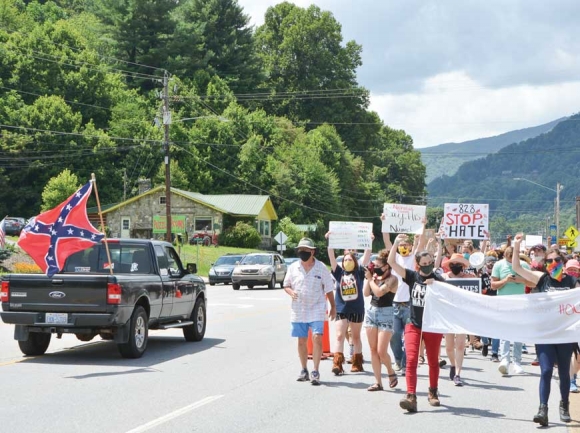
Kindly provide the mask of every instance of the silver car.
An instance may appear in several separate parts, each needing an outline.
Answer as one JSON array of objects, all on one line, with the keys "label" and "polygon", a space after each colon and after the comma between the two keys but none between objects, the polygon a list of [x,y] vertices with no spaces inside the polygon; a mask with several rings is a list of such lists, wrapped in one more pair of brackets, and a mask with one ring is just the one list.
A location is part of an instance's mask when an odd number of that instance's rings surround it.
[{"label": "silver car", "polygon": [[283,258],[277,253],[252,253],[246,255],[234,269],[232,273],[232,286],[234,290],[239,290],[240,286],[244,285],[251,289],[255,286],[260,285],[267,285],[269,289],[274,289],[278,282],[282,288],[287,268]]}]

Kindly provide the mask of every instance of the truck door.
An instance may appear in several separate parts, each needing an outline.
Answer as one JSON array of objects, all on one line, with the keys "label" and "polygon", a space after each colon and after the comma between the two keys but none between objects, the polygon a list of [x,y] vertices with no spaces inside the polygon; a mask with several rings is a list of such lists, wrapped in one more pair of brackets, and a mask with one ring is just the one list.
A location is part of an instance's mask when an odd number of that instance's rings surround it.
[{"label": "truck door", "polygon": [[192,307],[195,297],[193,283],[187,279],[183,278],[185,274],[183,266],[177,253],[173,247],[165,247],[165,251],[169,265],[169,272],[171,280],[175,283],[175,297],[173,301],[173,305],[172,316],[180,316],[183,318],[189,318]]},{"label": "truck door", "polygon": [[158,263],[163,287],[162,305],[160,317],[161,319],[173,316],[173,307],[176,287],[175,280],[170,277],[169,266],[169,261],[162,246],[156,245],[154,248]]}]

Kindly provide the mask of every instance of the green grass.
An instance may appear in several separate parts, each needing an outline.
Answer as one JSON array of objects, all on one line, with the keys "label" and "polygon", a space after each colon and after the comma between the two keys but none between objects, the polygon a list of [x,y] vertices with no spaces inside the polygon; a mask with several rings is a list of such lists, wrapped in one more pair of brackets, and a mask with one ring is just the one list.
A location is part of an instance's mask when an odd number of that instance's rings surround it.
[{"label": "green grass", "polygon": [[221,256],[227,254],[246,254],[252,252],[262,252],[264,251],[241,248],[218,246],[219,247],[210,246],[182,245],[181,251],[177,248],[184,266],[188,263],[197,263],[198,275],[207,277],[212,263],[213,263]]}]

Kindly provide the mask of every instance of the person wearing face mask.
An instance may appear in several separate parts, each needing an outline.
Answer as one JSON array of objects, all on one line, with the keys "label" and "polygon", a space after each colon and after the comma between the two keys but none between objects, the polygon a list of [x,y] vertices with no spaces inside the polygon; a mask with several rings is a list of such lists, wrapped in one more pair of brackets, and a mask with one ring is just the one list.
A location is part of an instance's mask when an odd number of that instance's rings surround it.
[{"label": "person wearing face mask", "polygon": [[[450,361],[450,373],[449,375],[455,386],[463,386],[463,382],[461,379],[461,373],[464,357],[464,353],[466,342],[466,334],[445,334],[445,345],[447,356]],[[450,271],[443,275],[444,279],[474,278],[474,275],[464,273],[464,270],[469,267],[469,263],[462,254],[453,254],[449,260]]]},{"label": "person wearing face mask", "polygon": [[[335,316],[334,281],[330,272],[324,264],[315,258],[316,248],[313,241],[308,238],[302,238],[297,245],[298,256],[300,260],[289,266],[283,283],[284,291],[292,298],[291,313],[292,337],[298,338],[298,352],[302,369],[297,380],[306,382],[310,380],[313,385],[320,385],[319,366],[322,354],[322,339],[326,314],[327,301],[330,305],[329,317],[332,321]],[[309,328],[312,332],[313,351],[312,356],[314,368],[310,376],[307,368],[308,354],[307,343]]]},{"label": "person wearing face mask", "polygon": [[[372,250],[366,249],[359,264],[354,250],[345,251],[341,268],[336,261],[334,249],[329,247],[328,252],[332,274],[337,283],[334,296],[336,305],[335,332],[336,336],[332,371],[336,376],[344,374],[343,365],[345,360],[344,355],[344,343],[348,327],[350,326],[352,342],[354,347],[354,352],[352,356],[352,363],[351,372],[364,372],[363,365],[361,331],[365,315],[363,288],[365,279],[365,271],[362,265],[369,263]],[[324,236],[328,240],[331,235],[330,231]]]},{"label": "person wearing face mask", "polygon": [[399,402],[401,408],[410,412],[417,412],[417,404],[416,390],[417,382],[417,372],[419,345],[422,339],[424,343],[429,367],[429,386],[428,401],[431,406],[440,406],[438,391],[438,381],[440,368],[439,363],[439,353],[443,335],[438,333],[422,332],[422,323],[425,301],[425,297],[428,285],[432,280],[445,281],[442,277],[434,272],[434,258],[429,252],[425,251],[420,252],[415,255],[415,264],[418,270],[406,269],[397,263],[395,255],[400,242],[406,239],[406,235],[400,233],[395,240],[388,257],[388,263],[394,271],[403,276],[403,280],[408,284],[411,303],[410,314],[410,321],[406,324],[404,335],[405,349],[407,358],[406,373],[407,396]]},{"label": "person wearing face mask", "polygon": [[365,269],[364,296],[371,296],[371,301],[365,317],[365,327],[371,353],[371,362],[375,379],[375,383],[369,387],[368,391],[383,391],[381,370],[383,364],[387,369],[390,389],[398,385],[397,375],[393,368],[388,350],[393,330],[394,315],[392,304],[398,285],[398,280],[391,272],[390,267],[387,263],[388,250],[382,250],[378,255],[372,266]]},{"label": "person wearing face mask", "polygon": [[[559,409],[560,420],[564,422],[571,422],[569,410],[570,372],[570,364],[572,355],[576,346],[576,342],[555,344],[536,344],[536,349],[540,365],[540,382],[539,386],[540,402],[538,413],[533,417],[533,421],[543,426],[548,426],[548,402],[554,365],[557,363],[558,367],[561,399]],[[564,257],[558,248],[550,248],[547,252],[545,261],[546,267],[545,272],[531,270],[522,267],[517,258],[512,260],[513,270],[519,275],[533,284],[534,288],[532,292],[550,292],[574,289],[578,284],[577,279],[565,273],[564,268]],[[523,237],[521,233],[514,237],[514,248],[518,250]]]}]

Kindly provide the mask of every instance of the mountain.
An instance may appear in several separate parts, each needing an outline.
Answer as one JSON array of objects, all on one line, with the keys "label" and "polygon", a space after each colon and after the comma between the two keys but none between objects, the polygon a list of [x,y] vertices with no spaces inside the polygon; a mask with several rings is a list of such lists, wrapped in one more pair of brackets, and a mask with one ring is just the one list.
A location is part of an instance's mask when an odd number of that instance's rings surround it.
[{"label": "mountain", "polygon": [[466,141],[459,143],[446,143],[435,146],[418,149],[421,153],[421,157],[422,161],[426,167],[426,183],[428,184],[436,178],[442,175],[453,175],[464,162],[474,160],[496,152],[508,145],[536,137],[551,130],[559,123],[568,118],[564,117],[542,125],[508,132],[496,136]]},{"label": "mountain", "polygon": [[580,113],[560,122],[550,131],[530,139],[504,147],[497,152],[480,159],[462,164],[453,176],[442,175],[428,184],[429,206],[442,206],[444,202],[453,203],[461,202],[470,203],[489,203],[491,216],[503,216],[507,220],[518,218],[525,214],[545,220],[553,215],[557,183],[561,183],[564,187],[560,195],[562,213],[573,214],[576,196],[580,194]]}]

